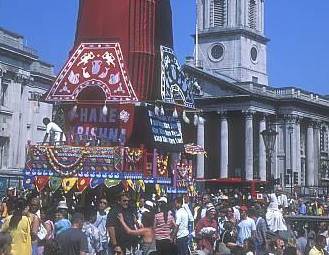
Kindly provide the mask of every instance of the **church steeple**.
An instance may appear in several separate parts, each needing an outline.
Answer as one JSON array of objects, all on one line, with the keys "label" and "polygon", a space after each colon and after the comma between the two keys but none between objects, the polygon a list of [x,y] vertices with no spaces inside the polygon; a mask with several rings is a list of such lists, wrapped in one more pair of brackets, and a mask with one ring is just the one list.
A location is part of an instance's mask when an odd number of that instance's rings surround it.
[{"label": "church steeple", "polygon": [[268,84],[266,61],[266,45],[268,41],[264,34],[264,0],[197,0],[198,38],[198,50],[199,54],[198,59],[202,60],[202,65],[204,69],[228,76],[240,82],[252,81],[266,85]]}]

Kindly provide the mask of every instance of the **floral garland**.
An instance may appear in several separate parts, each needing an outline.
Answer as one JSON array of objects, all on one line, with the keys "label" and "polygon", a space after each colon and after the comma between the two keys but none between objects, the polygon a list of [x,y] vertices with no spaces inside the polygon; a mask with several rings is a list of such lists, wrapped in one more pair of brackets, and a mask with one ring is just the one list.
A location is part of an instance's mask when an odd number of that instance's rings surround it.
[{"label": "floral garland", "polygon": [[192,174],[192,165],[188,163],[179,162],[177,165],[177,171],[180,177],[183,179],[187,180],[191,178]]},{"label": "floral garland", "polygon": [[143,150],[141,149],[136,149],[128,148],[126,151],[126,153],[127,159],[129,163],[134,163],[134,164],[138,162],[139,162],[143,155]]},{"label": "floral garland", "polygon": [[85,158],[88,153],[84,148],[81,152],[81,155],[76,161],[71,164],[67,165],[60,163],[56,157],[52,148],[48,147],[47,149],[46,147],[46,153],[48,160],[49,163],[56,172],[62,175],[67,176],[73,175],[77,174],[77,171],[82,169],[84,160]]},{"label": "floral garland", "polygon": [[168,155],[157,155],[157,166],[158,172],[160,176],[165,176],[167,175],[168,163],[168,159],[169,159]]}]

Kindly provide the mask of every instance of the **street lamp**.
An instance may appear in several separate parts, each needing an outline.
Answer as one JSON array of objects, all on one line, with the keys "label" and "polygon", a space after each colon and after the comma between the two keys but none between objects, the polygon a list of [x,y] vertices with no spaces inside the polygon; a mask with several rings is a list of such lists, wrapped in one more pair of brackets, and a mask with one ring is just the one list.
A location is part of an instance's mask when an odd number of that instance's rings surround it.
[{"label": "street lamp", "polygon": [[267,161],[266,166],[266,181],[270,181],[271,177],[271,163],[272,153],[273,153],[276,140],[276,136],[279,133],[269,127],[261,132],[263,139],[266,151],[266,157]]}]

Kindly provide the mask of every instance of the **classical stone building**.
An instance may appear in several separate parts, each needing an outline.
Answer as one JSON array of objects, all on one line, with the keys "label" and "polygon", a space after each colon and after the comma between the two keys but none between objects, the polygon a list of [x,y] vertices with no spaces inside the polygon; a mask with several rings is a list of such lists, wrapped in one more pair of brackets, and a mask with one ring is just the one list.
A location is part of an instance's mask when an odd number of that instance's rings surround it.
[{"label": "classical stone building", "polygon": [[271,167],[274,178],[280,178],[282,185],[290,186],[290,178],[286,178],[290,168],[296,184],[309,186],[320,185],[328,178],[328,155],[329,101],[326,97],[294,87],[277,88],[268,85],[268,80],[266,59],[268,39],[264,35],[264,0],[199,0],[198,7],[198,58],[190,59],[187,63],[186,70],[198,78],[204,94],[197,100],[197,104],[202,110],[205,121],[199,122],[197,131],[198,143],[205,146],[209,157],[198,156],[197,177],[202,178],[218,178],[225,179],[233,177],[240,177],[247,180],[261,179],[266,181],[266,156],[264,143],[260,133],[267,127],[271,127],[278,132]]},{"label": "classical stone building", "polygon": [[40,61],[36,51],[25,46],[23,37],[17,34],[4,29],[0,27],[0,176],[20,176],[25,162],[26,146],[28,142],[33,143],[42,141],[45,131],[45,127],[42,122],[43,117],[52,117],[52,105],[41,102],[40,97],[47,91],[54,79],[53,66],[44,62]]}]

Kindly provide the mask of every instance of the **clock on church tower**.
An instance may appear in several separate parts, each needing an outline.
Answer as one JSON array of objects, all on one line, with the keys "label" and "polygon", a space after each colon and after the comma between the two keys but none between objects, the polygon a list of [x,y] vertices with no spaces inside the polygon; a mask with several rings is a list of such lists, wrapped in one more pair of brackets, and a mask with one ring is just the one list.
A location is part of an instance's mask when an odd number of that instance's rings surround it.
[{"label": "clock on church tower", "polygon": [[264,30],[264,0],[197,0],[198,44],[198,58],[201,62],[204,69],[213,72],[216,76],[216,73],[228,76],[239,82],[247,82],[252,81],[260,84],[267,85],[268,83],[266,56],[267,52],[267,43],[269,40],[265,37]]}]

